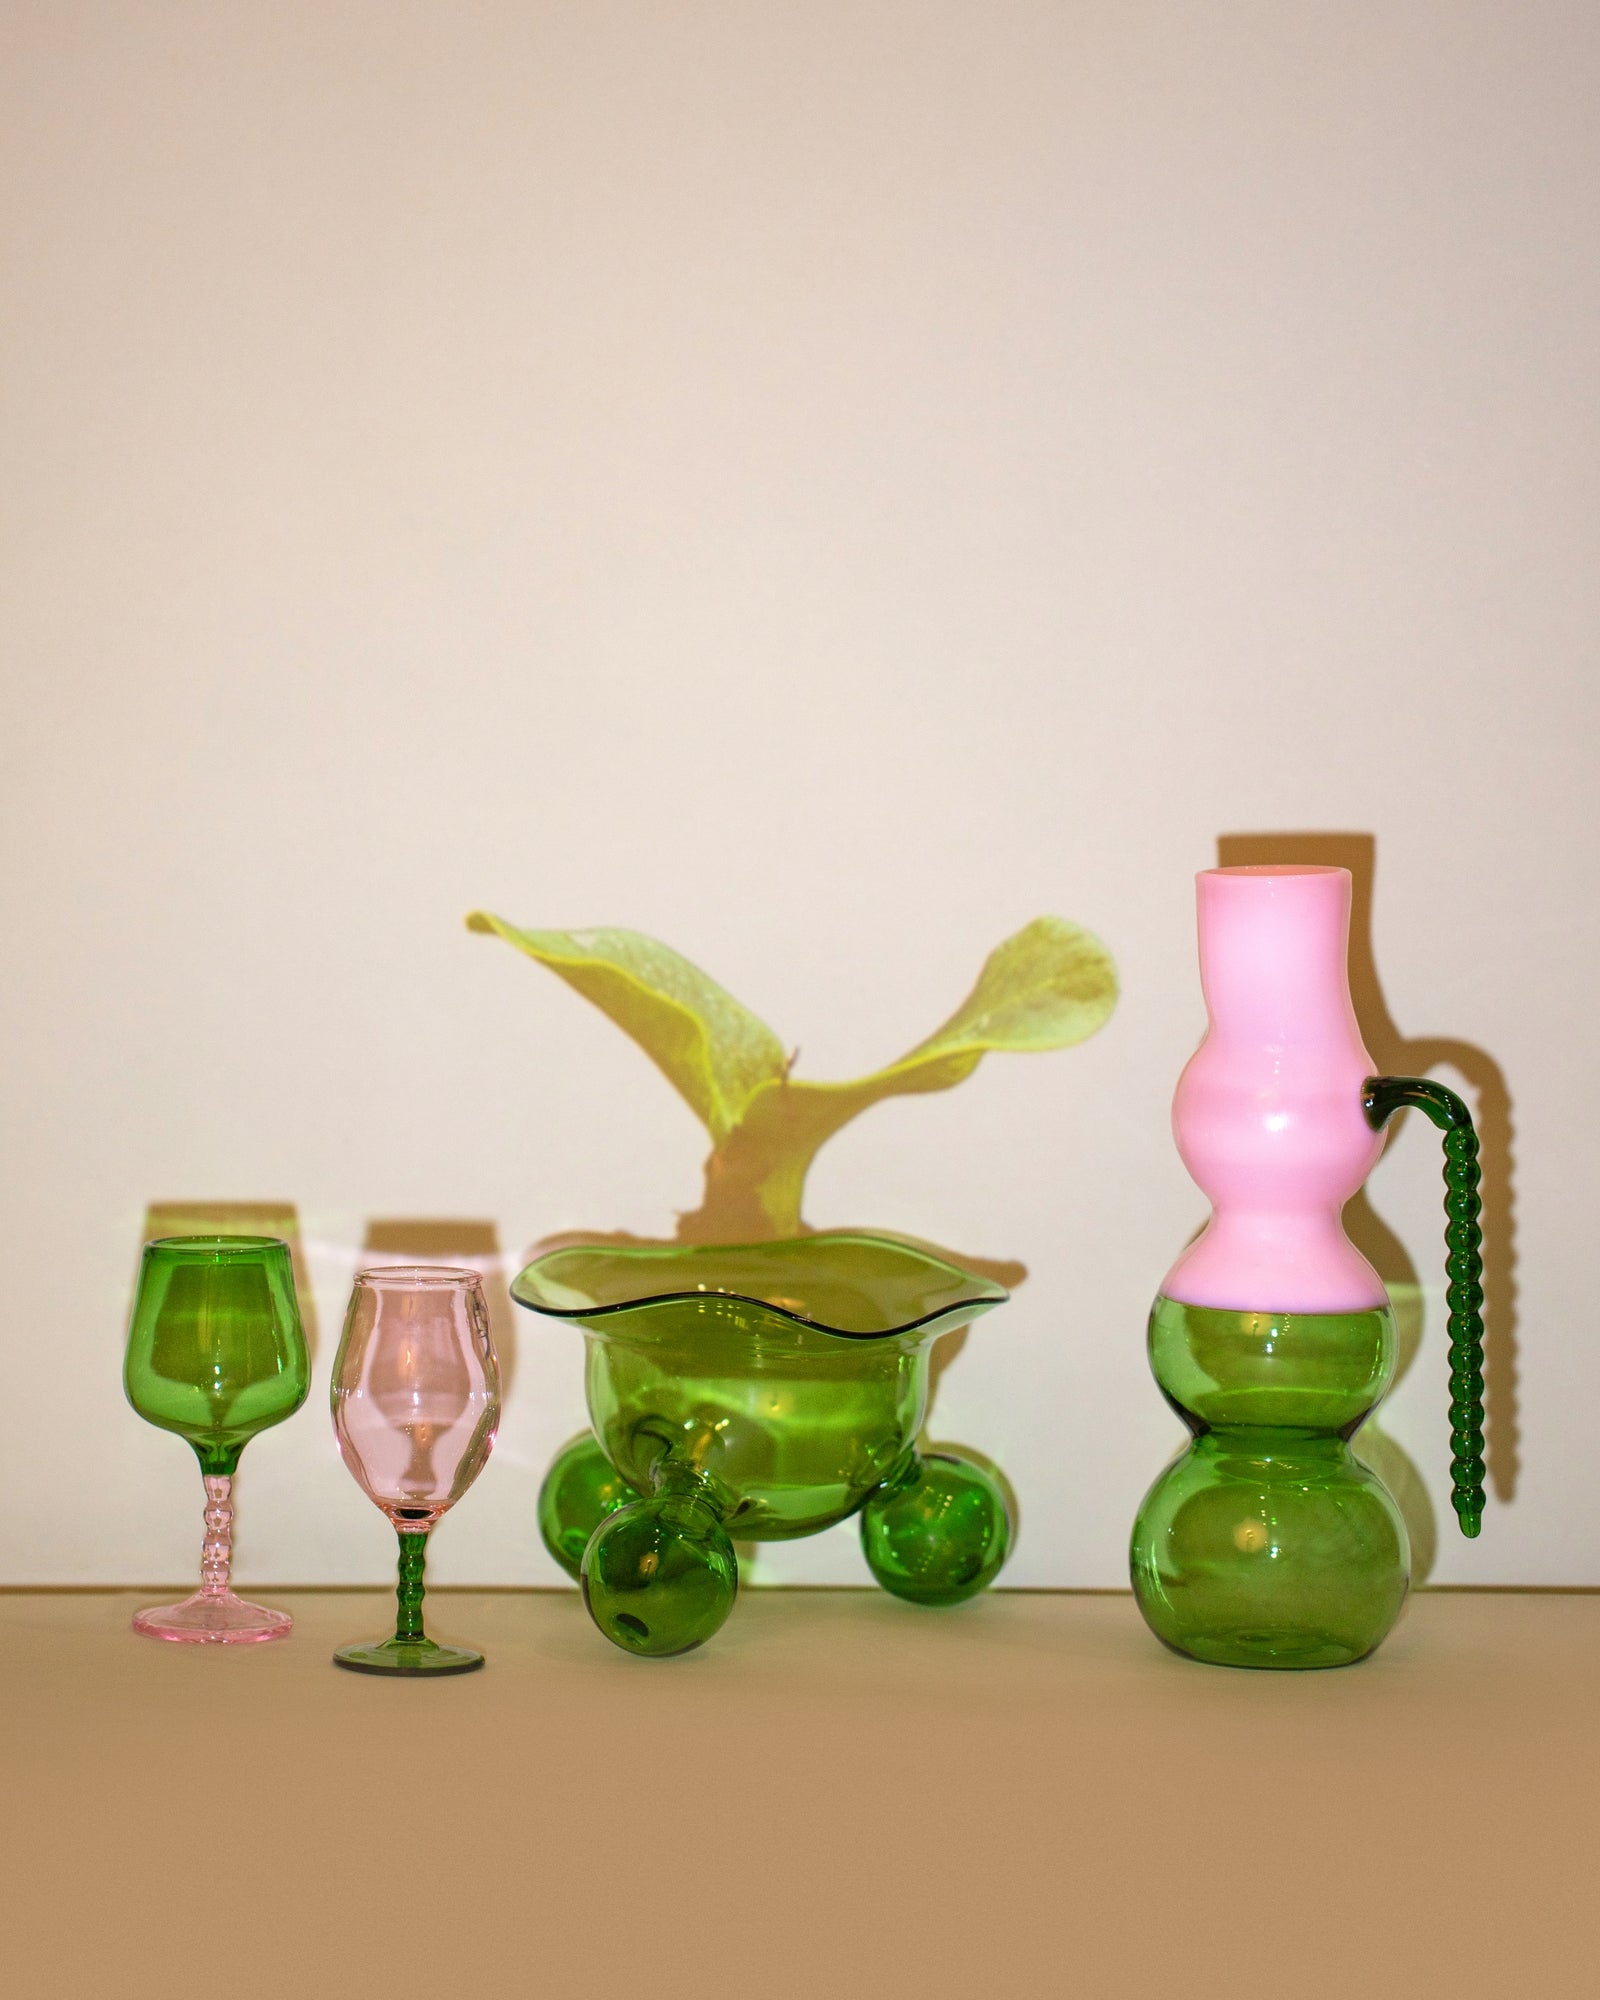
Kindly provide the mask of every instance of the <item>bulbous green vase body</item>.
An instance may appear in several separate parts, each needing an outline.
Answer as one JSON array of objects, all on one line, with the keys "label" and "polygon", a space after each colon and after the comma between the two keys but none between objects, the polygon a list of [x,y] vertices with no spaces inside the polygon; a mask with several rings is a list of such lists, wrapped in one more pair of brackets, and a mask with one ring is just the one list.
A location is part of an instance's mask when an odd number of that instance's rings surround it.
[{"label": "bulbous green vase body", "polygon": [[1410,1554],[1402,1518],[1386,1487],[1353,1453],[1349,1441],[1388,1387],[1395,1365],[1395,1325],[1387,1307],[1344,1314],[1238,1312],[1158,1298],[1149,1321],[1149,1355],[1156,1381],[1193,1436],[1189,1448],[1158,1477],[1139,1510],[1132,1537],[1131,1572],[1140,1609],[1156,1635],[1176,1651],[1212,1664],[1291,1669],[1344,1665],[1368,1655],[1389,1632],[1409,1587]]}]

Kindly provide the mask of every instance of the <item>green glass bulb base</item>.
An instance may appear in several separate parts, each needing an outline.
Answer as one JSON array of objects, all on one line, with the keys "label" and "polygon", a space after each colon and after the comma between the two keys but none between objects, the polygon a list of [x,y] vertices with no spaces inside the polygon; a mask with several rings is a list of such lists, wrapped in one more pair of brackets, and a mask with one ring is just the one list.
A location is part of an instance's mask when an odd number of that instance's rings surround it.
[{"label": "green glass bulb base", "polygon": [[1345,1314],[1248,1313],[1193,1306],[1158,1297],[1149,1324],[1150,1361],[1163,1392],[1194,1435],[1192,1444],[1157,1480],[1140,1507],[1132,1538],[1131,1576],[1140,1610],[1158,1638],[1178,1653],[1213,1664],[1281,1670],[1350,1665],[1381,1643],[1400,1611],[1409,1583],[1410,1553],[1402,1518],[1386,1487],[1350,1450],[1349,1439],[1388,1388],[1395,1362],[1395,1328],[1388,1308]]}]

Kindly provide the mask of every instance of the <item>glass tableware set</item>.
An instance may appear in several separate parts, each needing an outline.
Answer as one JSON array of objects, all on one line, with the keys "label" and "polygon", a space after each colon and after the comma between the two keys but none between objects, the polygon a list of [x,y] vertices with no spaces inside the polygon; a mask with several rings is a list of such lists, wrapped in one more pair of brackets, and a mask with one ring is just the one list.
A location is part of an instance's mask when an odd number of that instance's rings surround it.
[{"label": "glass tableware set", "polygon": [[[481,1280],[476,1270],[444,1266],[388,1266],[358,1273],[333,1370],[331,1397],[337,1448],[359,1484],[395,1527],[399,1545],[398,1617],[392,1638],[340,1648],[335,1664],[362,1673],[411,1676],[462,1674],[484,1665],[481,1653],[437,1645],[423,1629],[424,1564],[429,1533],[478,1476],[492,1449],[500,1411],[499,1378]],[[188,1439],[200,1459],[207,1499],[201,1589],[183,1603],[136,1613],[134,1631],[174,1642],[225,1644],[286,1638],[293,1624],[289,1613],[245,1603],[229,1589],[232,1477],[245,1441],[297,1411],[308,1391],[309,1365],[286,1242],[262,1237],[197,1236],[156,1240],[144,1248],[124,1370],[128,1399],[141,1416]]]},{"label": "glass tableware set", "polygon": [[[1395,1372],[1395,1321],[1381,1280],[1345,1236],[1340,1214],[1377,1161],[1392,1113],[1416,1107],[1444,1132],[1453,1500],[1464,1535],[1478,1535],[1484,1506],[1482,1331],[1477,1139],[1462,1099],[1427,1079],[1374,1076],[1356,1024],[1345,971],[1352,879],[1343,868],[1210,869],[1198,877],[1201,979],[1210,1025],[1178,1084],[1173,1125],[1182,1158],[1214,1211],[1163,1281],[1149,1319],[1150,1366],[1191,1441],[1146,1494],[1132,1532],[1135,1601],[1155,1635],[1174,1652],[1210,1664],[1288,1669],[1344,1665],[1367,1656],[1389,1631],[1410,1583],[1406,1529],[1391,1495],[1350,1445]],[[1004,1303],[1006,1289],[912,1243],[858,1232],[822,1231],[758,1244],[569,1245],[536,1258],[511,1286],[517,1304],[583,1332],[590,1428],[559,1451],[541,1490],[537,1528],[607,1640],[636,1657],[685,1653],[715,1634],[736,1602],[739,1541],[796,1539],[858,1516],[866,1566],[883,1589],[919,1606],[957,1605],[995,1581],[1015,1535],[1009,1490],[979,1453],[922,1443],[932,1343]],[[371,1675],[445,1677],[482,1667],[482,1654],[433,1642],[422,1627],[423,1573],[429,1535],[487,1464],[500,1415],[500,1383],[482,1285],[475,1269],[414,1265],[358,1273],[331,1377],[333,1427],[344,1464],[397,1531],[399,1582],[394,1635],[337,1651],[339,1667]],[[289,1635],[290,1615],[243,1601],[231,1589],[232,1479],[245,1443],[301,1407],[310,1372],[287,1244],[265,1236],[164,1238],[145,1245],[129,1330],[124,1385],[140,1416],[187,1439],[199,1459],[206,1500],[200,1588],[182,1602],[138,1612],[137,1633],[178,1643],[253,1644]]]}]

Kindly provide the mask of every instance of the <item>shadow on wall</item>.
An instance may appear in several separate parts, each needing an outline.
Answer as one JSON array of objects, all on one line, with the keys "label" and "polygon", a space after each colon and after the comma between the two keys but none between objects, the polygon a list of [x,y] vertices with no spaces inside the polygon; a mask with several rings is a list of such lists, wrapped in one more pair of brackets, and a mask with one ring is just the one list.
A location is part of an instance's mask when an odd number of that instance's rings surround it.
[{"label": "shadow on wall", "polygon": [[[1394,1022],[1381,986],[1372,946],[1371,919],[1375,864],[1375,835],[1352,832],[1222,834],[1218,840],[1218,865],[1320,864],[1345,867],[1353,877],[1349,972],[1353,1004],[1366,1047],[1380,1074],[1424,1075],[1442,1064],[1455,1069],[1473,1093],[1481,1151],[1485,1345],[1486,1463],[1492,1491],[1501,1502],[1514,1500],[1519,1473],[1515,1221],[1512,1151],[1512,1105],[1502,1070],[1486,1050],[1463,1040],[1439,1036],[1407,1037]],[[1394,1301],[1399,1341],[1398,1380],[1412,1363],[1422,1335],[1422,1295],[1417,1272],[1404,1246],[1371,1206],[1364,1188],[1345,1209],[1344,1223],[1353,1242],[1384,1279]],[[1438,1541],[1434,1515],[1419,1473],[1405,1452],[1372,1419],[1360,1433],[1360,1451],[1395,1493],[1412,1536],[1415,1572],[1421,1581],[1429,1574]],[[1443,1257],[1442,1225],[1434,1256]]]},{"label": "shadow on wall", "polygon": [[509,1395],[515,1373],[516,1323],[494,1221],[473,1218],[397,1217],[369,1219],[362,1244],[362,1267],[401,1264],[445,1264],[476,1268],[482,1278],[491,1334],[499,1364],[503,1399]]},{"label": "shadow on wall", "polygon": [[289,1247],[301,1319],[309,1355],[314,1366],[318,1350],[318,1332],[314,1297],[309,1282],[295,1205],[281,1202],[217,1201],[153,1201],[146,1209],[142,1244],[161,1237],[210,1234],[271,1236],[282,1239]]}]

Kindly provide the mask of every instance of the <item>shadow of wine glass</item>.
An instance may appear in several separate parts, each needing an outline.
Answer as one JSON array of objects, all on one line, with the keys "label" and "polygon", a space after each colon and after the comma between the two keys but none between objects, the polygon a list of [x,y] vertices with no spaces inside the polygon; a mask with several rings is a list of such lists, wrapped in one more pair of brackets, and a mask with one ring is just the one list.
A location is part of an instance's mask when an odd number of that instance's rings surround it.
[{"label": "shadow of wine glass", "polygon": [[[1473,1094],[1482,1161],[1483,1277],[1485,1340],[1486,1463],[1491,1490],[1502,1503],[1514,1500],[1520,1471],[1516,1262],[1512,1103],[1502,1069],[1485,1049],[1459,1038],[1404,1035],[1393,1019],[1379,978],[1371,935],[1377,839],[1370,832],[1310,832],[1225,833],[1217,838],[1219,866],[1309,864],[1340,866],[1350,870],[1353,885],[1349,959],[1351,996],[1364,1041],[1379,1074],[1424,1075],[1443,1064],[1456,1070]],[[1364,1188],[1344,1210],[1349,1237],[1382,1277],[1394,1303],[1399,1347],[1396,1382],[1413,1362],[1423,1333],[1423,1291],[1405,1246],[1371,1206]],[[1415,1574],[1425,1581],[1436,1551],[1438,1526],[1416,1465],[1375,1419],[1359,1433],[1359,1451],[1396,1495],[1412,1537]]]}]

